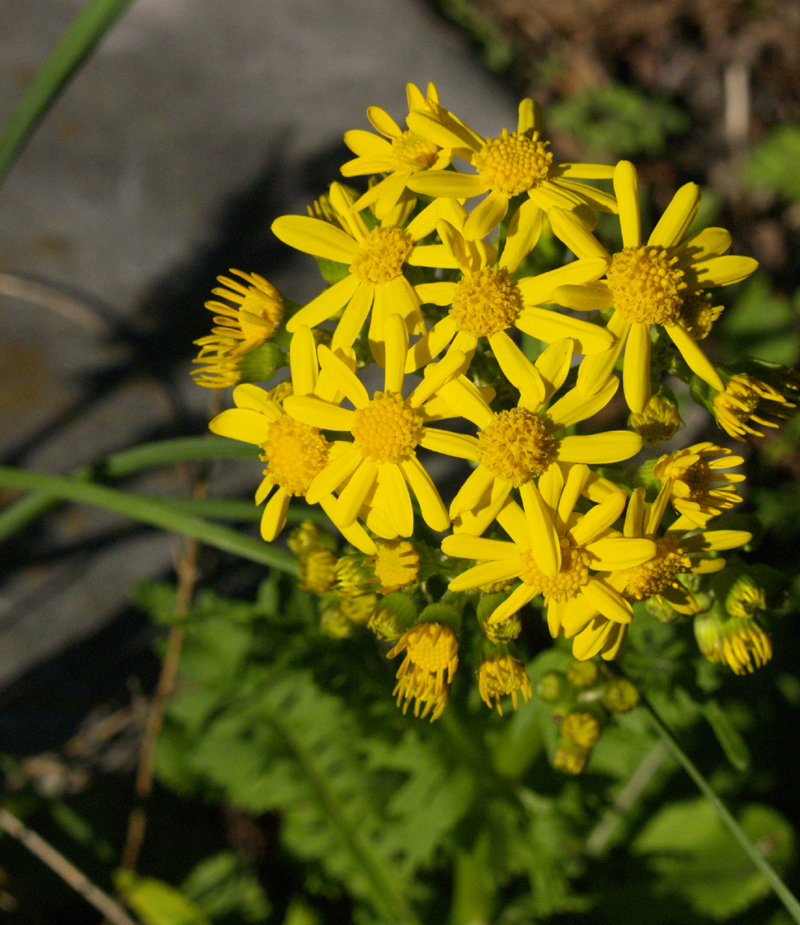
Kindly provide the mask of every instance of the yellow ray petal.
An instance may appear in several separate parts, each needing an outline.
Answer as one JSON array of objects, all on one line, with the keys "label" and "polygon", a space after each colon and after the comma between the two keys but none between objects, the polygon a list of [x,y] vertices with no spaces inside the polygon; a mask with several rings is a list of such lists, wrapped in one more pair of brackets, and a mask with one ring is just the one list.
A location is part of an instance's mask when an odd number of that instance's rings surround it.
[{"label": "yellow ray petal", "polygon": [[291,496],[279,487],[266,506],[261,519],[260,529],[262,538],[268,542],[272,542],[284,527]]},{"label": "yellow ray petal", "polygon": [[560,286],[569,285],[580,285],[599,279],[605,272],[607,268],[607,261],[600,257],[587,257],[537,275],[520,279],[517,284],[521,292],[525,306],[537,306],[551,301],[553,291]]},{"label": "yellow ray petal", "polygon": [[539,240],[543,223],[543,211],[528,197],[514,213],[510,219],[505,243],[499,262],[499,266],[506,269],[511,274],[515,273],[522,261],[533,249]]},{"label": "yellow ray petal", "polygon": [[597,607],[580,592],[578,595],[566,602],[562,610],[560,622],[564,632],[565,638],[571,638],[583,631],[598,614]]},{"label": "yellow ray petal", "polygon": [[399,536],[406,537],[412,535],[414,527],[414,513],[407,485],[401,471],[396,464],[386,464],[379,467],[378,477],[381,489],[388,503],[380,508],[385,512],[396,528]]},{"label": "yellow ray petal", "polygon": [[633,610],[631,604],[617,591],[610,585],[595,575],[581,590],[584,595],[595,604],[602,615],[615,622],[622,623],[630,623],[633,618]]},{"label": "yellow ray petal", "polygon": [[[374,542],[368,535],[360,524],[356,522],[348,527],[343,528],[339,528],[347,542],[367,555],[372,555],[377,552],[377,548]],[[326,494],[321,497],[319,501],[321,507],[332,521],[336,506],[337,500],[332,494]]]},{"label": "yellow ray petal", "polygon": [[509,498],[499,512],[496,519],[513,541],[522,549],[530,549],[530,536],[527,518],[522,508],[514,501]]},{"label": "yellow ray petal", "polygon": [[712,288],[729,285],[742,281],[751,275],[758,268],[758,262],[750,257],[731,255],[712,257],[705,260],[694,262],[687,267],[686,280],[689,289]]},{"label": "yellow ray petal", "polygon": [[552,343],[563,338],[572,338],[575,343],[575,352],[585,354],[596,354],[609,350],[614,344],[613,338],[607,329],[557,312],[535,307],[525,307],[518,316],[516,325],[520,330],[548,343]]},{"label": "yellow ray petal", "polygon": [[645,496],[645,489],[641,487],[634,489],[629,500],[625,518],[623,532],[625,537],[641,537],[643,533],[645,506],[644,508]]},{"label": "yellow ray petal", "polygon": [[378,464],[362,458],[346,486],[340,495],[335,509],[333,518],[335,523],[344,527],[350,526],[356,519],[363,502],[375,483],[378,470]]},{"label": "yellow ray petal", "polygon": [[369,402],[369,396],[364,386],[351,369],[336,355],[323,344],[318,349],[318,355],[321,368],[332,376],[339,387],[356,408],[364,408]]},{"label": "yellow ray petal", "polygon": [[433,326],[430,330],[420,337],[408,351],[405,369],[406,373],[411,373],[423,367],[427,368],[432,361],[448,345],[457,332],[455,320],[448,314]]},{"label": "yellow ray petal", "polygon": [[[407,265],[447,269],[456,269],[459,265],[456,259],[448,248],[443,244],[431,244],[429,245],[416,245],[409,254],[406,260]],[[450,299],[442,303],[432,299],[422,301],[431,301],[437,304],[449,304]],[[436,283],[427,285],[445,285]],[[451,287],[455,285],[451,283]]]},{"label": "yellow ray petal", "polygon": [[337,431],[350,431],[355,421],[354,412],[311,396],[290,396],[283,402],[287,413],[297,420],[318,428]]},{"label": "yellow ray petal", "polygon": [[454,282],[434,282],[418,284],[414,287],[421,304],[432,304],[440,306],[446,306],[451,304],[456,285]]},{"label": "yellow ray petal", "polygon": [[655,543],[651,540],[639,538],[614,537],[597,540],[584,546],[592,558],[591,568],[600,571],[613,571],[635,567],[652,558],[656,552]]},{"label": "yellow ray petal", "polygon": [[476,438],[468,435],[446,431],[431,427],[425,427],[420,444],[424,448],[441,454],[476,461],[478,453],[478,443]]},{"label": "yellow ray petal", "polygon": [[[566,524],[570,517],[579,498],[583,492],[590,476],[590,469],[584,464],[578,464],[570,467],[565,482],[560,466],[551,466],[547,474],[552,470],[558,473],[561,478],[562,487],[559,498],[557,495],[557,515],[561,524]],[[542,487],[542,482],[540,478],[540,491]]]},{"label": "yellow ray petal", "polygon": [[[391,147],[389,155],[367,156],[355,158],[341,165],[340,170],[341,174],[346,177],[357,176],[396,170],[400,162],[396,157],[391,156]],[[354,205],[359,205],[362,199],[358,199]]]},{"label": "yellow ray petal", "polygon": [[433,116],[429,113],[417,110],[409,113],[406,121],[409,129],[422,135],[441,147],[446,148],[470,148],[477,150],[475,135],[455,120],[448,126],[444,126]]},{"label": "yellow ray petal", "polygon": [[696,214],[700,203],[700,187],[693,183],[687,183],[678,189],[653,230],[648,240],[648,245],[670,248],[678,244],[684,236]]},{"label": "yellow ray petal", "polygon": [[578,258],[601,258],[609,264],[612,257],[602,245],[573,212],[553,207],[548,213],[548,218],[554,232]]},{"label": "yellow ray petal", "polygon": [[529,410],[535,413],[542,407],[546,397],[546,390],[544,381],[538,369],[534,366],[505,332],[501,331],[489,337],[490,346],[504,374],[519,392],[524,393],[533,406],[526,404]]},{"label": "yellow ray petal", "polygon": [[618,380],[614,378],[609,380],[604,387],[591,396],[587,396],[583,391],[577,388],[573,388],[560,399],[548,408],[547,415],[558,429],[564,428],[590,417],[604,408],[615,394],[618,388]]},{"label": "yellow ray petal", "polygon": [[372,306],[376,287],[372,284],[361,282],[350,301],[336,326],[331,343],[331,348],[334,352],[343,347],[350,347],[359,335]]},{"label": "yellow ray petal", "polygon": [[582,203],[581,197],[569,190],[564,181],[545,180],[539,187],[528,190],[528,195],[542,210],[546,212],[555,207],[562,208],[567,210],[579,207]]},{"label": "yellow ray petal", "polygon": [[631,431],[608,431],[600,434],[567,436],[561,438],[558,451],[559,461],[592,464],[604,464],[622,461],[630,458],[641,450],[643,443],[641,436]]},{"label": "yellow ray petal", "polygon": [[476,174],[467,175],[447,170],[431,170],[422,172],[411,177],[408,182],[408,188],[417,193],[428,196],[462,199],[469,199],[480,195],[487,191],[489,185]]},{"label": "yellow ray petal", "polygon": [[625,397],[630,410],[634,413],[642,413],[651,396],[650,357],[651,350],[650,325],[643,322],[634,322],[631,326],[628,336],[623,368],[623,385]]},{"label": "yellow ray petal", "polygon": [[275,484],[268,469],[257,490],[255,496],[255,502],[258,507],[265,501]]},{"label": "yellow ray petal", "polygon": [[636,170],[632,163],[622,160],[616,166],[613,178],[615,191],[617,198],[623,242],[623,247],[639,247],[641,243],[641,223],[638,190],[638,179]]},{"label": "yellow ray petal", "polygon": [[480,503],[482,498],[489,493],[494,482],[494,476],[483,466],[478,466],[465,481],[453,499],[450,506],[450,515],[453,519],[464,511],[475,509]]},{"label": "yellow ray petal", "polygon": [[609,321],[606,329],[615,339],[613,347],[603,352],[585,357],[578,370],[577,386],[588,394],[592,394],[602,388],[613,373],[617,361],[625,345],[630,328],[632,323],[625,320],[618,312],[614,312]]},{"label": "yellow ray petal", "polygon": [[462,510],[454,520],[454,532],[471,534],[477,536],[482,534],[494,521],[506,503],[511,491],[511,483],[496,478],[491,485],[488,492],[484,493],[477,504],[468,510]]},{"label": "yellow ray petal", "polygon": [[678,323],[673,325],[666,325],[665,330],[677,347],[687,364],[693,372],[719,392],[724,391],[725,387],[724,382],[714,366],[697,343],[691,338],[682,325]]},{"label": "yellow ray petal", "polygon": [[420,308],[420,301],[415,289],[404,276],[400,275],[387,283],[376,285],[375,301],[380,305],[385,317],[392,313],[398,314],[403,320],[407,331],[413,335],[419,335],[424,333],[426,329],[425,321]]},{"label": "yellow ray petal", "polygon": [[628,628],[627,624],[612,623],[611,628],[601,650],[601,657],[607,661],[615,659],[618,655],[624,646],[627,638]]},{"label": "yellow ray petal", "polygon": [[473,240],[481,240],[500,224],[508,210],[508,197],[500,191],[491,190],[488,194],[472,211],[464,227],[464,236]]},{"label": "yellow ray petal", "polygon": [[518,119],[517,130],[520,134],[534,130],[536,123],[536,105],[531,98],[525,98],[520,101],[518,108]]},{"label": "yellow ray petal", "polygon": [[645,517],[644,532],[645,536],[651,536],[656,534],[666,510],[672,493],[672,480],[667,479],[663,484],[656,499],[651,505]]},{"label": "yellow ray petal", "polygon": [[591,508],[568,532],[575,545],[582,546],[595,540],[608,530],[618,518],[625,506],[626,496],[624,491],[620,490],[614,494],[610,495],[603,501]]},{"label": "yellow ray petal", "polygon": [[701,533],[681,540],[681,545],[687,552],[696,552],[713,550],[718,551],[738,548],[752,541],[752,534],[746,531],[734,530],[708,530]]},{"label": "yellow ray petal", "polygon": [[437,532],[442,532],[450,527],[450,518],[433,481],[416,455],[398,463],[401,470],[418,501],[422,517],[431,529]]},{"label": "yellow ray petal", "polygon": [[560,177],[572,177],[580,179],[611,179],[614,175],[614,165],[587,163],[574,163],[566,162],[558,164],[558,173]]},{"label": "yellow ray petal", "polygon": [[451,590],[456,591],[469,590],[483,585],[518,577],[521,569],[521,561],[518,557],[515,561],[507,559],[483,563],[467,570],[454,578],[447,587]]},{"label": "yellow ray petal", "polygon": [[307,396],[313,393],[317,383],[318,366],[314,338],[310,328],[304,325],[299,327],[292,338],[290,346],[290,357],[291,375],[293,394],[299,396]]},{"label": "yellow ray petal", "polygon": [[679,258],[677,266],[683,269],[696,262],[723,255],[731,247],[732,239],[730,234],[726,229],[715,227],[709,227],[688,239],[673,249],[673,253]]},{"label": "yellow ray petal", "polygon": [[460,558],[492,561],[514,559],[521,569],[521,562],[519,550],[515,544],[510,542],[483,538],[463,533],[447,536],[442,540],[441,549],[448,556]]},{"label": "yellow ray petal", "polygon": [[[360,158],[383,157],[385,158],[392,155],[392,147],[390,142],[366,130],[357,129],[344,132],[344,141],[348,148]],[[344,175],[344,168],[343,164],[342,172]]]},{"label": "yellow ray petal", "polygon": [[462,273],[470,273],[473,269],[477,269],[475,249],[458,228],[447,220],[441,219],[436,222],[436,229],[445,246],[455,260]]},{"label": "yellow ray petal", "polygon": [[250,383],[246,383],[236,387],[233,392],[233,397],[237,407],[258,411],[266,416],[271,421],[277,420],[283,413],[279,404],[269,397],[267,391]]},{"label": "yellow ray petal", "polygon": [[561,549],[551,510],[545,505],[537,487],[533,481],[528,481],[520,487],[521,498],[529,526],[531,541],[531,552],[538,566],[545,575],[552,576],[557,574],[561,566]]},{"label": "yellow ray petal", "polygon": [[289,215],[280,217],[274,221],[271,227],[273,232],[282,242],[299,251],[349,265],[353,262],[359,250],[359,244],[339,228],[327,222],[307,216]]},{"label": "yellow ray petal", "polygon": [[603,648],[609,636],[613,624],[604,618],[598,616],[581,632],[575,638],[573,644],[573,657],[579,660],[587,660],[597,655]]},{"label": "yellow ray petal", "polygon": [[613,295],[605,283],[599,282],[591,282],[579,286],[567,285],[558,287],[553,291],[552,298],[555,303],[580,311],[599,311],[609,308],[613,303]]},{"label": "yellow ray petal", "polygon": [[357,277],[349,275],[326,290],[289,318],[286,324],[286,330],[290,333],[294,333],[302,324],[313,328],[332,316],[348,303],[361,284]]},{"label": "yellow ray petal", "polygon": [[386,111],[379,107],[370,105],[367,109],[367,116],[370,122],[377,131],[390,138],[395,138],[401,135],[402,131],[395,121]]},{"label": "yellow ray petal", "polygon": [[439,389],[439,394],[453,410],[456,415],[466,418],[480,428],[485,428],[493,419],[493,413],[488,403],[481,393],[464,375],[452,380]]},{"label": "yellow ray petal", "polygon": [[540,589],[523,583],[514,590],[505,601],[500,604],[491,614],[488,621],[489,625],[495,625],[509,618],[529,602],[540,593]]},{"label": "yellow ray petal", "polygon": [[426,375],[424,379],[414,390],[408,398],[409,407],[419,408],[449,380],[463,372],[466,358],[462,352],[451,348],[443,359],[438,364],[430,364],[426,369]]},{"label": "yellow ray petal", "polygon": [[331,494],[349,477],[362,460],[362,457],[352,444],[344,444],[345,449],[334,456],[333,452],[327,466],[313,480],[306,495],[306,501],[310,504],[319,503],[324,495]]},{"label": "yellow ray petal", "polygon": [[385,356],[385,391],[401,393],[405,376],[404,370],[409,338],[405,323],[399,314],[391,313],[386,319],[384,326]]},{"label": "yellow ray petal", "polygon": [[209,429],[215,434],[248,443],[260,445],[267,441],[272,421],[262,413],[246,408],[234,408],[225,411],[215,417],[209,424]]},{"label": "yellow ray petal", "polygon": [[571,363],[574,352],[575,344],[572,338],[564,338],[553,342],[540,354],[534,365],[544,380],[546,397],[548,400],[561,386],[565,381],[571,367]]}]

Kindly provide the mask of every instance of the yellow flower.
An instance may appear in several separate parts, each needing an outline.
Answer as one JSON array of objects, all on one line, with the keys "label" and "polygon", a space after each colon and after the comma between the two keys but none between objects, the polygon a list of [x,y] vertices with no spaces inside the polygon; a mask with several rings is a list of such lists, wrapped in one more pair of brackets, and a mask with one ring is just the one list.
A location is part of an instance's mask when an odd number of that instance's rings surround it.
[{"label": "yellow flower", "polygon": [[479,666],[478,675],[479,690],[482,698],[489,708],[496,706],[499,714],[504,715],[499,698],[511,694],[514,709],[518,709],[518,693],[521,692],[526,705],[532,697],[532,689],[530,680],[521,662],[509,653],[483,660]]},{"label": "yellow flower", "polygon": [[[353,205],[353,211],[359,211],[371,205],[378,219],[384,219],[405,194],[408,180],[412,175],[423,169],[443,169],[449,166],[453,156],[451,149],[441,147],[413,131],[403,131],[386,111],[376,106],[367,108],[368,119],[380,136],[361,130],[347,131],[344,136],[345,144],[358,156],[342,165],[341,172],[346,177],[380,173],[388,174],[359,198]],[[437,89],[432,82],[427,85],[427,100],[413,83],[406,86],[409,111],[431,111],[428,98],[434,106],[439,102]]]},{"label": "yellow flower", "polygon": [[386,540],[413,534],[414,516],[408,486],[412,489],[419,502],[423,519],[433,530],[442,531],[448,528],[450,520],[435,485],[417,457],[416,446],[434,449],[440,431],[426,427],[425,402],[463,367],[465,355],[453,350],[442,362],[429,366],[426,377],[405,399],[402,393],[408,344],[408,333],[401,317],[391,313],[385,321],[385,358],[384,391],[375,391],[372,398],[351,369],[326,347],[319,346],[320,364],[356,409],[345,409],[341,404],[310,395],[290,397],[285,402],[286,410],[298,420],[315,428],[352,433],[353,442],[336,441],[332,445],[332,458],[314,479],[305,496],[311,504],[332,492],[342,489],[330,519],[342,530],[349,528],[361,516],[373,532]]},{"label": "yellow flower", "polygon": [[577,381],[586,391],[605,381],[611,374],[624,347],[623,391],[632,413],[642,413],[651,395],[650,358],[651,324],[662,325],[692,371],[716,390],[725,388],[719,374],[695,340],[696,322],[684,318],[684,306],[701,290],[733,284],[746,278],[758,267],[751,257],[722,256],[732,242],[727,230],[709,227],[688,239],[684,237],[699,208],[700,188],[693,182],[679,189],[644,245],[642,241],[637,173],[631,162],[622,161],[615,167],[614,175],[624,250],[611,256],[574,213],[555,208],[548,214],[554,231],[578,257],[603,257],[611,262],[605,281],[584,286],[563,286],[554,293],[556,301],[571,308],[583,310],[615,308],[607,328],[617,339],[616,345],[606,353],[585,358]]},{"label": "yellow flower", "polygon": [[[541,228],[541,211],[538,222],[524,231],[518,222],[512,220],[500,259],[494,246],[466,238],[462,231],[467,214],[461,205],[453,204],[451,220],[441,219],[435,225],[449,256],[461,272],[459,280],[424,283],[414,288],[422,302],[451,307],[446,315],[418,340],[410,352],[407,371],[413,371],[426,365],[452,341],[452,348],[460,350],[471,358],[480,339],[487,338],[490,349],[508,342],[507,328],[516,328],[548,343],[564,337],[573,338],[577,352],[585,354],[603,351],[613,346],[614,340],[603,328],[585,321],[542,308],[542,304],[552,301],[552,293],[558,287],[568,283],[577,284],[597,280],[606,271],[607,263],[599,258],[578,260],[553,270],[517,280],[512,278],[522,260],[536,244]],[[434,267],[441,252],[441,245],[418,248],[418,261]],[[525,211],[524,205],[517,215]]]},{"label": "yellow flower", "polygon": [[[404,266],[416,264],[417,241],[431,233],[438,218],[446,213],[447,205],[432,203],[405,226],[408,210],[401,204],[387,214],[378,226],[370,230],[361,214],[352,211],[354,194],[338,183],[332,183],[329,194],[330,206],[335,212],[339,224],[310,216],[287,215],[277,218],[272,226],[273,233],[287,245],[308,254],[347,265],[349,273],[292,316],[287,323],[287,330],[292,334],[302,325],[314,327],[344,310],[334,333],[331,349],[350,346],[355,340],[372,310],[369,338],[371,342],[381,341],[384,321],[389,311],[401,315],[410,334],[421,334],[426,330],[419,297],[403,273]],[[435,253],[439,266],[451,268],[455,265],[443,247]],[[430,247],[424,252],[431,257]]]},{"label": "yellow flower", "polygon": [[[281,405],[264,390],[248,383],[235,388],[233,395],[236,408],[223,411],[210,422],[209,428],[213,433],[260,446],[262,459],[268,463],[262,483],[256,493],[256,503],[261,504],[273,490],[277,489],[266,506],[261,521],[261,535],[266,540],[271,542],[284,527],[290,499],[296,496],[306,496],[315,478],[338,459],[339,450],[331,445],[318,428],[307,424],[287,413]],[[314,342],[311,330],[304,326],[293,336],[290,357],[294,395],[291,400],[307,398],[316,393],[335,397],[337,393],[322,378],[318,381]],[[375,545],[360,526],[350,523],[342,532],[350,543],[366,553],[375,553]],[[335,498],[328,492],[323,492],[315,499],[330,516],[335,507]]]},{"label": "yellow flower", "polygon": [[713,399],[713,413],[720,426],[731,436],[740,442],[745,442],[746,435],[764,437],[763,431],[756,430],[749,422],[756,423],[766,427],[777,428],[779,424],[762,416],[766,414],[779,418],[789,418],[796,405],[788,400],[784,394],[765,382],[745,374],[740,374],[732,377]]},{"label": "yellow flower", "polygon": [[430,448],[477,462],[478,466],[456,495],[450,507],[450,518],[461,518],[456,529],[476,534],[483,533],[502,507],[513,488],[519,488],[533,511],[539,511],[541,539],[550,566],[555,568],[558,543],[556,533],[544,513],[535,480],[557,464],[620,462],[634,455],[642,448],[642,437],[629,431],[612,431],[590,435],[563,435],[564,429],[591,416],[604,407],[616,391],[617,383],[612,379],[592,396],[587,396],[573,389],[553,404],[548,404],[569,373],[572,351],[570,338],[558,341],[543,351],[534,366],[510,339],[505,337],[492,346],[503,371],[520,393],[518,407],[494,413],[484,399],[462,377],[442,386],[438,394],[460,414],[480,428],[477,437],[437,430],[429,444]]},{"label": "yellow flower", "polygon": [[[700,608],[694,596],[677,578],[682,574],[706,574],[719,571],[727,564],[723,558],[704,558],[703,553],[739,548],[752,538],[750,533],[736,530],[696,531],[694,524],[684,516],[676,520],[662,536],[658,536],[660,524],[670,499],[671,485],[668,480],[649,510],[645,511],[645,489],[635,488],[629,502],[623,530],[625,538],[652,540],[656,554],[636,565],[601,575],[610,588],[628,601],[641,601],[651,597],[667,601],[674,610],[686,614],[696,614]],[[588,659],[602,651],[604,658],[614,658],[624,644],[625,636],[608,617],[594,613],[587,607],[573,606],[563,617],[565,636],[574,637],[573,654],[580,659]],[[612,637],[617,643],[612,653],[606,646]]]},{"label": "yellow flower", "polygon": [[[524,510],[510,500],[496,518],[513,542],[482,538],[460,533],[444,538],[441,549],[448,555],[484,561],[457,576],[449,585],[451,591],[462,591],[479,587],[487,582],[519,577],[522,582],[491,614],[488,623],[493,624],[503,621],[541,593],[545,600],[549,630],[555,638],[573,606],[580,605],[580,613],[599,614],[620,626],[630,622],[633,615],[632,607],[610,583],[605,574],[595,575],[593,571],[613,574],[644,562],[655,554],[655,543],[648,539],[620,537],[611,528],[625,506],[625,493],[621,490],[611,494],[584,514],[575,513],[574,507],[589,478],[588,466],[578,464],[572,467],[565,481],[560,467],[552,466],[540,479],[538,493],[522,492]],[[556,562],[552,563],[549,540],[551,534],[556,534]]]},{"label": "yellow flower", "polygon": [[743,500],[733,485],[745,480],[744,474],[729,473],[722,470],[743,464],[744,460],[739,456],[731,456],[731,450],[705,442],[659,457],[653,469],[653,478],[663,484],[668,480],[672,483],[670,499],[675,510],[701,529],[705,527],[710,519],[733,507]]},{"label": "yellow flower", "polygon": [[566,740],[583,749],[589,749],[593,747],[599,738],[601,730],[600,723],[594,714],[586,710],[573,710],[564,717],[560,726],[560,735]]},{"label": "yellow flower", "polygon": [[450,685],[458,664],[458,641],[454,633],[448,626],[438,623],[421,623],[406,631],[398,642],[386,655],[392,659],[405,650],[405,657],[396,675],[398,682],[393,692],[397,697],[398,707],[402,701],[404,714],[411,700],[415,700],[414,716],[418,716],[424,703],[423,718],[432,710],[431,723],[439,717],[447,704]]},{"label": "yellow flower", "polygon": [[257,274],[250,274],[231,268],[231,273],[243,279],[247,285],[225,276],[216,277],[224,288],[216,288],[211,291],[233,305],[218,301],[205,302],[206,309],[216,313],[211,334],[193,342],[201,348],[193,363],[202,364],[201,368],[191,371],[196,383],[204,387],[221,388],[232,386],[241,381],[241,361],[244,356],[260,346],[272,336],[283,316],[283,300],[277,290],[265,279]]},{"label": "yellow flower", "polygon": [[298,566],[298,583],[300,587],[318,594],[322,594],[331,589],[334,582],[337,559],[336,553],[332,550],[324,548],[315,548],[300,556]]},{"label": "yellow flower", "polygon": [[695,617],[694,626],[695,636],[699,647],[704,656],[713,663],[726,664],[738,675],[751,673],[757,668],[762,667],[772,658],[772,645],[769,635],[754,618],[723,617],[715,607],[709,612]]},{"label": "yellow flower", "polygon": [[549,143],[540,138],[542,116],[540,107],[527,97],[520,103],[517,130],[509,134],[505,128],[499,137],[484,139],[442,107],[434,107],[434,112],[413,111],[407,121],[410,128],[440,146],[453,149],[455,154],[471,163],[477,169],[475,174],[430,169],[419,172],[409,179],[408,187],[415,192],[432,197],[467,199],[489,193],[472,212],[464,228],[465,235],[472,240],[480,240],[503,220],[513,197],[527,192],[531,205],[524,218],[525,223],[540,221],[541,213],[555,206],[571,209],[583,204],[615,213],[616,205],[612,196],[573,179],[609,179],[614,169],[607,165],[554,163],[552,153],[547,150]]}]

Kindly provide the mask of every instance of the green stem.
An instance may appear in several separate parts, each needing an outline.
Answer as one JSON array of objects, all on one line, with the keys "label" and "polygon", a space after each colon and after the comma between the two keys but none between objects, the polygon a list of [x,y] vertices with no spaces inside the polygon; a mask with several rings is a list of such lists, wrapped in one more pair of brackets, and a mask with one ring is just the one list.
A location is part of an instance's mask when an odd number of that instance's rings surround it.
[{"label": "green stem", "polygon": [[131,0],[89,0],[70,25],[23,95],[15,110],[7,121],[0,135],[0,182],[4,178],[38,123],[75,71],[101,38],[128,6]]},{"label": "green stem", "polygon": [[752,843],[730,812],[688,756],[682,749],[673,735],[661,720],[652,705],[643,697],[642,704],[648,712],[652,723],[669,751],[681,765],[702,793],[714,807],[719,817],[756,867],[766,879],[782,903],[794,922],[800,924],[800,903],[775,870]]},{"label": "green stem", "polygon": [[206,544],[291,574],[297,574],[297,561],[288,553],[232,529],[177,510],[158,500],[71,478],[4,467],[0,467],[0,488],[25,491],[40,491],[65,500],[97,506],[172,532],[192,537]]},{"label": "green stem", "polygon": [[[190,437],[155,442],[114,453],[92,466],[82,467],[71,474],[74,479],[86,481],[108,478],[121,478],[149,468],[181,462],[222,458],[256,458],[256,449],[251,445],[224,438],[200,437]],[[61,499],[53,494],[45,494],[37,492],[11,504],[0,512],[0,541],[5,539],[57,505]]]}]

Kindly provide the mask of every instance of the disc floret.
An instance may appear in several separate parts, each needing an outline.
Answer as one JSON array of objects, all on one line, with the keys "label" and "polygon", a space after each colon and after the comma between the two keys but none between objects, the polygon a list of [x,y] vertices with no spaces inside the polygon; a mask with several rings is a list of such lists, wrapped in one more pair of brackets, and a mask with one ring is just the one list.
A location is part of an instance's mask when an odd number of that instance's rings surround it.
[{"label": "disc floret", "polygon": [[380,284],[387,283],[401,275],[403,265],[413,246],[411,238],[401,228],[394,226],[374,228],[362,243],[360,249],[350,267],[350,272],[364,283]]},{"label": "disc floret", "polygon": [[531,413],[522,407],[496,413],[491,421],[478,435],[478,460],[494,477],[502,479],[517,487],[538,476],[549,467],[558,443],[541,416]]},{"label": "disc floret", "polygon": [[373,399],[363,408],[356,410],[352,432],[355,444],[363,457],[377,463],[396,463],[411,457],[423,436],[423,421],[421,415],[407,404],[399,393],[385,392],[376,392]]},{"label": "disc floret", "polygon": [[530,135],[516,131],[509,134],[505,129],[499,138],[488,138],[483,146],[474,156],[474,164],[482,180],[490,187],[496,189],[510,197],[538,188],[548,178],[553,156],[547,149],[549,142],[539,141],[539,133],[535,131]]},{"label": "disc floret", "polygon": [[682,291],[687,286],[683,279],[684,272],[676,266],[678,259],[665,248],[657,246],[625,247],[621,252],[614,254],[607,275],[608,286],[612,294],[614,307],[627,321],[666,325],[672,324],[679,318],[683,302]]},{"label": "disc floret", "polygon": [[524,306],[521,291],[505,268],[485,266],[473,274],[465,274],[456,286],[453,294],[451,314],[459,330],[478,338],[491,336],[513,325]]}]

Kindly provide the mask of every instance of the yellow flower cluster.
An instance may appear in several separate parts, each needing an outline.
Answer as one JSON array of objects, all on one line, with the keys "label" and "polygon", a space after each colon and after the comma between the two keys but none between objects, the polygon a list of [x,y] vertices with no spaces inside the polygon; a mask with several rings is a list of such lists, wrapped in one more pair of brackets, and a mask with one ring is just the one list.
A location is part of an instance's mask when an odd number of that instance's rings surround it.
[{"label": "yellow flower cluster", "polygon": [[[692,182],[680,188],[648,236],[642,231],[636,169],[627,160],[614,165],[560,162],[545,138],[540,108],[530,99],[522,100],[516,127],[484,138],[443,106],[432,83],[425,92],[409,84],[407,130],[377,106],[367,112],[375,133],[354,128],[344,137],[355,157],[341,167],[345,178],[378,174],[362,194],[337,181],[307,215],[282,215],[271,228],[282,243],[318,259],[329,286],[303,307],[286,302],[259,276],[241,273],[216,292],[237,307],[211,302],[219,328],[201,342],[202,385],[240,383],[233,395],[236,406],[213,418],[212,432],[257,445],[266,466],[256,501],[267,499],[261,535],[271,542],[283,528],[292,497],[321,507],[355,552],[335,563],[330,548],[302,553],[301,577],[307,588],[338,594],[337,614],[360,607],[347,618],[398,641],[390,655],[406,652],[395,691],[399,702],[435,719],[444,707],[458,660],[458,620],[410,619],[397,594],[435,606],[415,541],[425,536],[435,570],[449,579],[448,596],[473,604],[488,593],[494,604],[479,620],[487,642],[506,647],[486,656],[478,670],[480,692],[488,705],[530,696],[530,681],[511,648],[518,611],[541,595],[551,635],[572,638],[575,658],[615,658],[624,644],[636,602],[655,598],[688,615],[701,609],[690,583],[725,566],[717,552],[743,546],[751,537],[745,531],[708,529],[709,522],[742,500],[734,487],[744,476],[726,471],[743,461],[709,442],[665,455],[650,468],[648,485],[634,489],[603,477],[594,467],[630,461],[645,445],[676,435],[681,415],[661,383],[667,372],[702,384],[718,422],[733,435],[752,434],[761,401],[777,414],[794,407],[775,386],[717,368],[700,346],[721,311],[708,292],[745,279],[757,266],[752,258],[726,255],[732,239],[723,228],[694,229],[701,191]],[[242,356],[262,344],[285,322],[279,339],[290,380],[271,393],[250,383]],[[629,429],[575,428],[605,410],[619,388],[620,357],[622,392],[631,414]],[[537,273],[533,256],[545,226],[565,245],[561,264]],[[623,247],[611,253],[595,234],[599,212],[618,224]]]}]

